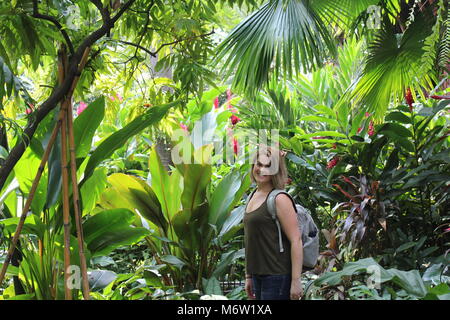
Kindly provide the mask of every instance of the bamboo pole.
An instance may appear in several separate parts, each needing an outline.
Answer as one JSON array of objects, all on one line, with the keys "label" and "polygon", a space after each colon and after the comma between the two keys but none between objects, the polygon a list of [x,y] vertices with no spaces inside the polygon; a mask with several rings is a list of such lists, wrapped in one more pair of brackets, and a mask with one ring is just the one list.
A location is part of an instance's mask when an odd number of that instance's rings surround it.
[{"label": "bamboo pole", "polygon": [[70,275],[68,271],[70,267],[70,221],[69,188],[69,177],[68,173],[67,152],[67,102],[64,102],[63,110],[64,114],[61,129],[61,159],[62,181],[63,203],[63,215],[64,237],[64,262],[65,270],[64,274],[65,284],[65,300],[72,300],[72,292],[70,287],[68,284]]},{"label": "bamboo pole", "polygon": [[87,266],[84,248],[84,236],[82,227],[81,212],[80,199],[78,185],[76,161],[75,146],[72,109],[71,97],[75,88],[82,70],[84,69],[90,50],[89,46],[85,51],[80,63],[77,75],[72,86],[68,103],[67,121],[68,127],[69,148],[70,154],[70,163],[72,186],[73,200],[78,243],[82,281],[82,290],[84,299],[88,301],[90,297],[89,292],[90,291],[87,273]]},{"label": "bamboo pole", "polygon": [[[73,119],[72,112],[68,111],[68,118],[67,116],[68,124],[69,145],[70,157],[70,163],[72,186],[74,208],[78,242],[80,262],[82,278],[82,286],[83,296],[85,300],[89,300],[89,284],[87,274],[87,268],[86,259],[84,251],[84,237],[82,225],[80,199],[78,186],[76,162],[75,147],[73,125]],[[73,108],[68,108],[70,110]]]},{"label": "bamboo pole", "polygon": [[[67,123],[68,101],[69,97],[68,97],[61,103],[61,108],[63,115],[61,129],[61,162],[62,184],[63,219],[64,235],[64,278],[65,300],[72,300],[72,291],[70,286],[68,285],[70,276],[68,271],[71,265],[70,262],[70,227],[69,182],[67,154]],[[64,81],[67,68],[67,56],[65,51],[63,48],[59,57],[58,66],[58,77],[60,84]]]},{"label": "bamboo pole", "polygon": [[[42,159],[29,193],[29,195],[23,209],[19,222],[17,226],[8,252],[0,273],[0,286],[3,281],[8,267],[15,249],[25,221],[41,177],[50,154],[50,152],[56,140],[59,130],[62,129],[62,124],[68,120],[65,115],[67,108],[66,101],[70,101],[75,88],[79,80],[80,74],[86,63],[91,48],[87,47],[78,68],[78,73],[73,80],[72,85],[67,95],[67,99],[63,101],[56,125],[53,130]],[[83,294],[85,299],[89,299],[89,289],[87,275],[86,259],[84,253],[83,244],[80,250],[81,265],[83,274]],[[62,59],[58,63],[58,75],[60,83],[62,83],[64,72],[64,66],[60,62]],[[81,242],[83,239],[81,224],[81,216],[75,219],[80,228],[80,231],[77,229],[79,236],[81,233]],[[70,248],[70,240],[68,246],[65,240],[65,248]],[[65,272],[65,278],[68,273],[66,267]],[[79,193],[77,203],[79,209]],[[67,278],[64,285],[67,287]],[[74,188],[78,191],[78,187]],[[66,145],[63,142],[62,145]],[[78,181],[75,178],[74,181]],[[66,228],[66,222],[64,227]],[[76,162],[75,165],[76,170]]]}]

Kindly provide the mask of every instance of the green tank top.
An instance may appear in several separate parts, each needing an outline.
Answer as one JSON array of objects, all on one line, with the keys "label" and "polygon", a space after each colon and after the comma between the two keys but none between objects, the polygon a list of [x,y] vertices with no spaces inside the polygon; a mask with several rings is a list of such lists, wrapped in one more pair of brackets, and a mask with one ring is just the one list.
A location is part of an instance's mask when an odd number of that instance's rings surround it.
[{"label": "green tank top", "polygon": [[244,242],[245,248],[246,270],[246,274],[268,275],[287,274],[291,274],[291,261],[290,242],[282,232],[282,239],[284,248],[284,252],[280,252],[278,238],[278,230],[275,222],[270,215],[267,206],[267,196],[266,199],[260,207],[253,211],[244,214]]}]

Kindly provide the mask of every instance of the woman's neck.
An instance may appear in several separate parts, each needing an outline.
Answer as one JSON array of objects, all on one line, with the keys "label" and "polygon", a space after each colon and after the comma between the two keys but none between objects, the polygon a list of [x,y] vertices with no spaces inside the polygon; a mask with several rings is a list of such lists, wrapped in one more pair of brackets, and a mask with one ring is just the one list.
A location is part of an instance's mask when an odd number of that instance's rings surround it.
[{"label": "woman's neck", "polygon": [[258,184],[257,186],[257,190],[264,193],[268,193],[273,190],[273,187],[271,183],[266,183],[264,184]]}]

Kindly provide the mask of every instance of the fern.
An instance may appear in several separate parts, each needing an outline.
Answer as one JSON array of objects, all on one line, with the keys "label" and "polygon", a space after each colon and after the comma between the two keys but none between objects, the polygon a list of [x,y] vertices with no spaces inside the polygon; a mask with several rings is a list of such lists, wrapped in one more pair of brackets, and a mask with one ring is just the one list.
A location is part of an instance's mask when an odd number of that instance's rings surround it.
[{"label": "fern", "polygon": [[[445,69],[448,65],[450,60],[450,6],[448,2],[442,0],[440,8],[440,13],[442,21],[443,36],[439,47],[438,60],[438,66]],[[446,17],[444,21],[444,13]],[[447,8],[444,7],[447,6]]]},{"label": "fern", "polygon": [[[423,74],[433,72],[438,65],[444,69],[450,58],[450,34],[448,28],[449,23],[448,12],[448,8],[445,10],[446,0],[441,0],[438,5],[437,19],[432,28],[432,33],[424,40],[424,48],[425,52],[421,59],[421,73]],[[446,19],[443,20],[447,9]]]}]

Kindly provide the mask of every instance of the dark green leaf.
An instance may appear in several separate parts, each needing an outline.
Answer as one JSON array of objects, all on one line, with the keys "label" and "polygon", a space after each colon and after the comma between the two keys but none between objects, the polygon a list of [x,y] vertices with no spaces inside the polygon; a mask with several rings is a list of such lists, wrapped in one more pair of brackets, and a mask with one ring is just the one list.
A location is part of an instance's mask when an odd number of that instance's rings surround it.
[{"label": "dark green leaf", "polygon": [[104,116],[105,104],[105,97],[100,97],[90,104],[74,121],[73,126],[74,132],[75,148],[76,158],[84,158],[89,154],[91,147],[93,137],[97,128],[100,124]]},{"label": "dark green leaf", "polygon": [[111,156],[114,152],[125,144],[128,139],[137,134],[146,128],[160,121],[171,107],[179,103],[178,99],[177,101],[171,103],[164,106],[157,106],[153,107],[145,114],[138,117],[121,129],[122,130],[117,131],[107,138],[98,146],[89,159],[88,163],[85,170],[85,175],[81,185],[90,177],[97,166],[104,160]]}]

